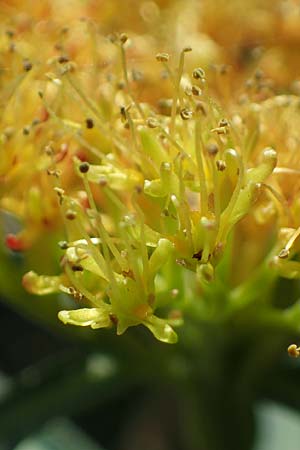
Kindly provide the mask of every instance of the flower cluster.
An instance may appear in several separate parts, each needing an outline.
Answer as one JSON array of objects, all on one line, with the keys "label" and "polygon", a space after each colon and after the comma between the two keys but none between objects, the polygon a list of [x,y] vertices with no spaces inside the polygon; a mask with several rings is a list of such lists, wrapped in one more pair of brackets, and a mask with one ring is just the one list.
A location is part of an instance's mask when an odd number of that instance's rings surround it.
[{"label": "flower cluster", "polygon": [[[138,36],[136,49],[125,33],[116,33],[104,38],[92,21],[84,19],[69,29],[54,27],[52,22],[38,22],[37,32],[48,36],[37,53],[34,37],[23,24],[27,38],[19,44],[11,30],[0,43],[5,51],[2,63],[15,72],[6,76],[15,80],[3,88],[5,104],[1,121],[3,155],[0,168],[2,197],[0,207],[20,216],[25,225],[20,235],[7,235],[7,246],[13,250],[25,250],[51,230],[64,226],[66,239],[58,243],[62,251],[61,275],[37,275],[33,270],[24,275],[23,284],[28,291],[35,294],[64,293],[73,299],[74,309],[59,312],[59,319],[67,324],[97,328],[115,327],[120,335],[129,327],[141,324],[148,328],[159,341],[175,343],[178,338],[174,330],[190,314],[204,319],[228,316],[229,312],[257,300],[256,281],[263,273],[269,290],[275,277],[299,278],[300,274],[299,251],[299,158],[297,154],[299,139],[299,98],[290,92],[281,96],[276,84],[261,70],[253,70],[250,78],[246,69],[242,76],[248,79],[244,87],[232,91],[227,72],[237,70],[234,57],[230,62],[233,68],[223,64],[209,68],[196,63],[193,48],[186,46],[175,56],[165,52],[153,53],[156,43]],[[149,5],[142,13],[152,22],[161,13]],[[204,1],[201,18],[209,16],[210,7]],[[139,60],[143,51],[147,53],[146,64]]]}]

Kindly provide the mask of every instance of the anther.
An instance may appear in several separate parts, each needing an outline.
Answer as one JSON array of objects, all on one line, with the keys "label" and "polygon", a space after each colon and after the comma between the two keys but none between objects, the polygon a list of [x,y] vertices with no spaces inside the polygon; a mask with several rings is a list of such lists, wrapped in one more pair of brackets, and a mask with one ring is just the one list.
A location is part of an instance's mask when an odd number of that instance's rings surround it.
[{"label": "anther", "polygon": [[61,175],[61,171],[56,169],[47,169],[47,171],[46,171],[49,176],[53,176],[57,178],[59,178]]},{"label": "anther", "polygon": [[11,39],[14,37],[15,33],[13,30],[8,29],[8,30],[5,31],[5,34]]},{"label": "anther", "polygon": [[92,118],[87,118],[85,121],[86,125],[86,128],[91,129],[94,127],[94,122]]},{"label": "anther", "polygon": [[64,196],[65,192],[64,190],[58,187],[55,187],[54,190],[60,198]]},{"label": "anther", "polygon": [[64,55],[62,55],[58,57],[57,61],[61,64],[69,62],[69,60],[68,56]]},{"label": "anther", "polygon": [[114,325],[117,325],[118,323],[118,319],[116,315],[114,314],[109,314],[109,317],[111,321]]},{"label": "anther", "polygon": [[218,171],[224,171],[226,168],[226,162],[223,160],[217,160],[216,162],[216,166]]},{"label": "anther", "polygon": [[41,122],[42,121],[38,118],[34,118],[32,121],[31,126],[34,126],[32,127],[39,125]]},{"label": "anther", "polygon": [[190,110],[186,108],[185,108],[180,111],[180,115],[183,120],[188,120],[192,118],[193,116],[193,112]]},{"label": "anther", "polygon": [[31,62],[27,59],[26,58],[23,62],[23,67],[24,71],[29,72],[32,68],[33,67]]},{"label": "anther", "polygon": [[104,187],[106,186],[108,182],[106,177],[105,176],[101,176],[99,180],[99,183],[100,187]]},{"label": "anther", "polygon": [[155,301],[155,295],[154,293],[150,293],[148,296],[148,304],[152,307],[154,305]]},{"label": "anther", "polygon": [[78,264],[74,264],[73,266],[72,264],[72,268],[71,266],[73,272],[81,272],[83,271],[83,267],[82,266]]},{"label": "anther", "polygon": [[227,120],[228,119],[221,119],[219,122],[218,126],[221,127],[227,127],[229,124]]},{"label": "anther", "polygon": [[60,241],[59,240],[58,245],[60,248],[60,249],[64,250],[68,249],[68,242],[66,241]]},{"label": "anther", "polygon": [[141,71],[134,69],[132,71],[132,80],[136,82],[138,82],[142,81],[144,77],[143,78],[143,73]]},{"label": "anther", "polygon": [[279,258],[281,259],[285,259],[289,257],[289,253],[290,253],[288,249],[284,248],[285,249],[282,249],[278,255]]},{"label": "anther", "polygon": [[193,78],[199,80],[199,79],[204,80],[205,78],[205,71],[201,68],[197,68],[193,70]]},{"label": "anther", "polygon": [[218,144],[213,143],[209,143],[206,147],[206,149],[209,155],[214,156],[218,153],[219,149],[217,145]]},{"label": "anther", "polygon": [[69,220],[74,220],[76,218],[77,214],[76,212],[70,209],[68,209],[65,214],[65,217]]},{"label": "anther", "polygon": [[79,171],[82,173],[87,173],[89,170],[90,166],[88,162],[82,162],[79,166]]},{"label": "anther", "polygon": [[159,123],[157,119],[153,117],[149,117],[146,121],[148,127],[151,128],[157,128],[159,125]]},{"label": "anther", "polygon": [[196,112],[200,112],[205,116],[207,116],[207,109],[206,104],[202,101],[198,101],[196,102],[196,106],[195,108]]},{"label": "anther", "polygon": [[168,62],[169,60],[169,54],[167,53],[160,53],[156,54],[156,60],[160,62]]},{"label": "anther", "polygon": [[195,96],[199,96],[203,93],[202,92],[201,88],[197,87],[199,86],[193,85],[191,89],[193,95]]},{"label": "anther", "polygon": [[121,33],[119,37],[121,44],[123,45],[127,42],[128,38],[128,37],[125,33]]},{"label": "anther", "polygon": [[193,51],[192,50],[192,47],[190,46],[186,46],[188,47],[184,47],[182,51],[186,53],[189,52]]}]

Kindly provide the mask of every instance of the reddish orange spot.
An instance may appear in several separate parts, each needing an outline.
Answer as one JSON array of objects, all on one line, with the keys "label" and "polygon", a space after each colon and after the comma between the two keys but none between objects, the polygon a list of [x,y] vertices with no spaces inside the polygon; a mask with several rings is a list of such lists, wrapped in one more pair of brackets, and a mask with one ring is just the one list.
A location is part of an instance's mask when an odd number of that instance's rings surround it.
[{"label": "reddish orange spot", "polygon": [[78,150],[77,150],[75,154],[80,161],[85,162],[87,161],[87,158],[86,153],[84,149],[80,149]]},{"label": "reddish orange spot", "polygon": [[55,162],[58,163],[62,161],[66,156],[68,152],[68,144],[64,143],[65,144],[62,144],[59,151],[55,156]]},{"label": "reddish orange spot", "polygon": [[40,111],[39,117],[41,122],[43,122],[47,121],[49,117],[49,113],[46,109],[45,107],[42,107]]},{"label": "reddish orange spot", "polygon": [[147,304],[140,304],[142,305],[138,305],[134,310],[134,314],[138,319],[143,320],[147,318],[147,317],[152,311],[151,307]]},{"label": "reddish orange spot", "polygon": [[11,233],[6,236],[5,243],[8,248],[13,251],[20,252],[18,251],[22,251],[25,249],[24,246],[24,242],[19,237],[14,234]]}]

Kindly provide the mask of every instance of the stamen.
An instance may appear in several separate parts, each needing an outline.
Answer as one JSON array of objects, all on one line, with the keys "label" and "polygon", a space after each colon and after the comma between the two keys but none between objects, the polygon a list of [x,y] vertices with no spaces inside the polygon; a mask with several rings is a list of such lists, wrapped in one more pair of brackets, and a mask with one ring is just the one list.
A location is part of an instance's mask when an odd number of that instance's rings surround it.
[{"label": "stamen", "polygon": [[290,249],[291,249],[293,245],[296,240],[300,235],[300,226],[299,228],[295,230],[291,237],[288,241],[284,248],[284,250],[283,248],[278,256],[281,258],[285,258],[289,256]]},{"label": "stamen", "polygon": [[[91,208],[94,212],[96,221],[99,228],[99,233],[102,240],[103,249],[109,248],[119,265],[122,270],[126,269],[125,263],[120,253],[112,241],[103,224],[92,194],[87,177],[84,175],[83,180],[86,192],[87,192],[88,198]],[[110,262],[110,258],[107,250],[105,250],[106,253],[105,258]]]},{"label": "stamen", "polygon": [[175,85],[173,98],[172,105],[171,115],[170,134],[172,139],[174,140],[175,136],[176,112],[177,114],[177,103],[179,99],[179,102],[181,97],[180,92],[180,84],[183,73],[185,53],[191,50],[190,48],[184,48],[181,52],[180,54],[179,63],[176,80],[175,81]]},{"label": "stamen", "polygon": [[198,169],[198,173],[200,186],[200,209],[203,216],[206,216],[208,211],[208,196],[206,180],[204,169],[203,161],[203,157],[202,153],[203,145],[201,134],[201,129],[200,120],[197,118],[195,121],[195,151]]},{"label": "stamen", "polygon": [[120,49],[121,53],[121,60],[123,72],[124,77],[127,91],[129,96],[132,100],[141,117],[145,120],[145,116],[143,111],[139,103],[134,97],[132,93],[130,84],[129,82],[127,64],[126,53],[125,51],[124,44],[127,40],[127,38],[125,42],[124,43],[121,39]]}]

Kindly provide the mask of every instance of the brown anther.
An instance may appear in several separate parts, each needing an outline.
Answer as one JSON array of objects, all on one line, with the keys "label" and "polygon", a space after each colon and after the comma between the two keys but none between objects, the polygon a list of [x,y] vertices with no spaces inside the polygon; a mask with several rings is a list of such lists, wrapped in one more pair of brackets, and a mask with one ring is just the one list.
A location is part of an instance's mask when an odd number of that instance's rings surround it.
[{"label": "brown anther", "polygon": [[223,160],[217,160],[216,163],[217,170],[222,172],[223,171],[226,169],[226,162]]},{"label": "brown anther", "polygon": [[46,145],[44,149],[45,153],[49,156],[53,156],[54,154],[54,150],[50,144],[48,145]]},{"label": "brown anther", "polygon": [[79,171],[84,174],[85,172],[86,174],[89,170],[90,166],[88,162],[82,162],[79,166]]},{"label": "brown anther", "polygon": [[222,64],[219,68],[219,72],[221,75],[225,75],[227,74],[229,70],[229,66],[225,64]]},{"label": "brown anther", "polygon": [[3,135],[4,135],[6,139],[10,139],[13,135],[15,131],[16,130],[12,127],[6,127],[3,131]]},{"label": "brown anther", "polygon": [[186,86],[188,87],[185,87],[184,92],[187,96],[191,97],[192,95],[192,88],[190,86]]},{"label": "brown anther", "polygon": [[64,64],[60,70],[60,74],[63,75],[69,72],[74,72],[76,70],[77,66],[75,62],[74,61],[70,61],[65,63]]},{"label": "brown anther", "polygon": [[194,174],[189,171],[185,171],[184,176],[183,174],[183,179],[186,181],[194,181],[195,177]]},{"label": "brown anther", "polygon": [[245,86],[247,89],[251,89],[254,85],[254,83],[253,79],[249,79],[245,81]]},{"label": "brown anther", "polygon": [[34,126],[32,127],[39,125],[41,122],[39,118],[34,118],[32,121],[31,126]]},{"label": "brown anther", "polygon": [[127,271],[124,270],[121,272],[124,277],[126,278],[130,278],[134,280],[135,280],[134,274],[132,270],[130,269]]},{"label": "brown anther", "polygon": [[157,128],[159,125],[159,123],[157,119],[153,117],[149,117],[146,121],[148,127],[151,128]]},{"label": "brown anther", "polygon": [[193,70],[193,78],[199,80],[204,80],[205,78],[205,71],[201,68],[197,68]]},{"label": "brown anther", "polygon": [[76,212],[70,209],[68,209],[65,214],[65,217],[69,220],[74,220],[76,218],[77,214]]},{"label": "brown anther", "polygon": [[169,60],[169,54],[167,53],[161,52],[163,53],[157,53],[156,56],[156,60],[160,62],[168,62]]},{"label": "brown anther", "polygon": [[109,314],[109,317],[111,321],[114,325],[117,325],[118,323],[118,319],[116,315],[114,314]]},{"label": "brown anther", "polygon": [[201,88],[197,87],[199,86],[193,85],[191,89],[192,94],[195,96],[199,96],[203,93],[202,92]]},{"label": "brown anther", "polygon": [[64,190],[58,187],[55,187],[54,190],[60,198],[64,196],[65,192]]},{"label": "brown anther", "polygon": [[278,255],[279,258],[281,259],[285,259],[289,257],[289,253],[290,253],[288,249],[283,248]]},{"label": "brown anther", "polygon": [[192,258],[197,260],[200,261],[202,257],[203,251],[204,250],[200,250],[192,256]]},{"label": "brown anther", "polygon": [[227,127],[229,124],[227,120],[228,119],[221,119],[219,122],[218,126],[221,127]]},{"label": "brown anther", "polygon": [[197,101],[195,107],[196,112],[201,112],[205,117],[207,114],[207,108],[205,103],[201,101]]},{"label": "brown anther", "polygon": [[68,288],[68,291],[69,295],[73,296],[74,299],[80,301],[82,301],[84,298],[83,294],[75,289],[75,288],[71,286],[71,287]]},{"label": "brown anther", "polygon": [[176,259],[176,264],[177,264],[183,267],[187,267],[187,263],[185,259],[179,258]]},{"label": "brown anther", "polygon": [[47,169],[47,171],[46,171],[49,176],[53,176],[57,178],[59,178],[61,175],[61,171],[56,169]]},{"label": "brown anther", "polygon": [[170,78],[170,75],[168,71],[166,70],[162,70],[160,73],[160,77],[162,80],[166,80]]},{"label": "brown anther", "polygon": [[210,144],[207,144],[206,148],[207,152],[210,156],[214,156],[218,153],[219,149],[217,145],[218,144],[212,143],[208,143]]},{"label": "brown anther", "polygon": [[103,187],[107,186],[107,178],[105,176],[101,176],[99,180],[99,184],[102,188]]},{"label": "brown anther", "polygon": [[261,80],[263,78],[264,74],[262,70],[261,69],[257,69],[254,75],[254,76],[256,80]]},{"label": "brown anther", "polygon": [[154,293],[150,293],[148,296],[148,304],[152,307],[153,307],[155,300],[155,295]]},{"label": "brown anther", "polygon": [[23,135],[27,135],[26,136],[30,134],[30,126],[27,126],[23,128]]},{"label": "brown anther", "polygon": [[138,70],[134,69],[132,71],[132,80],[136,82],[138,82],[142,81],[144,77],[142,72]]},{"label": "brown anther", "polygon": [[188,120],[192,118],[193,116],[193,112],[190,110],[186,108],[185,108],[180,111],[180,115],[183,120]]},{"label": "brown anther", "polygon": [[73,272],[81,272],[83,271],[83,267],[82,266],[78,264],[73,264],[71,268]]},{"label": "brown anther", "polygon": [[91,129],[94,127],[94,122],[92,118],[87,118],[85,121],[86,125],[86,128]]},{"label": "brown anther", "polygon": [[168,116],[171,114],[172,104],[172,99],[166,99],[162,98],[164,99],[159,99],[158,104],[159,109],[160,109],[161,114]]},{"label": "brown anther", "polygon": [[126,87],[124,86],[126,86],[124,81],[121,81],[117,82],[117,86],[116,84],[117,89],[122,90]]},{"label": "brown anther", "polygon": [[5,31],[5,34],[11,39],[14,37],[15,33],[13,30],[8,29],[8,30]]},{"label": "brown anther", "polygon": [[68,57],[69,56],[64,55],[60,55],[57,60],[60,64],[66,63],[70,61]]},{"label": "brown anther", "polygon": [[27,59],[26,58],[23,62],[23,67],[24,71],[29,72],[32,68],[33,67],[31,62]]},{"label": "brown anther", "polygon": [[60,241],[59,240],[58,245],[60,248],[60,249],[64,250],[68,249],[69,245],[68,247],[68,242],[66,241]]},{"label": "brown anther", "polygon": [[192,47],[191,46],[187,46],[185,47],[184,47],[182,51],[186,53],[189,52],[193,51],[192,50]]},{"label": "brown anther", "polygon": [[287,350],[290,357],[297,358],[300,356],[300,348],[295,344],[291,344],[288,348]]},{"label": "brown anther", "polygon": [[128,37],[125,33],[121,33],[119,37],[121,44],[123,45],[127,42],[128,38]]}]

